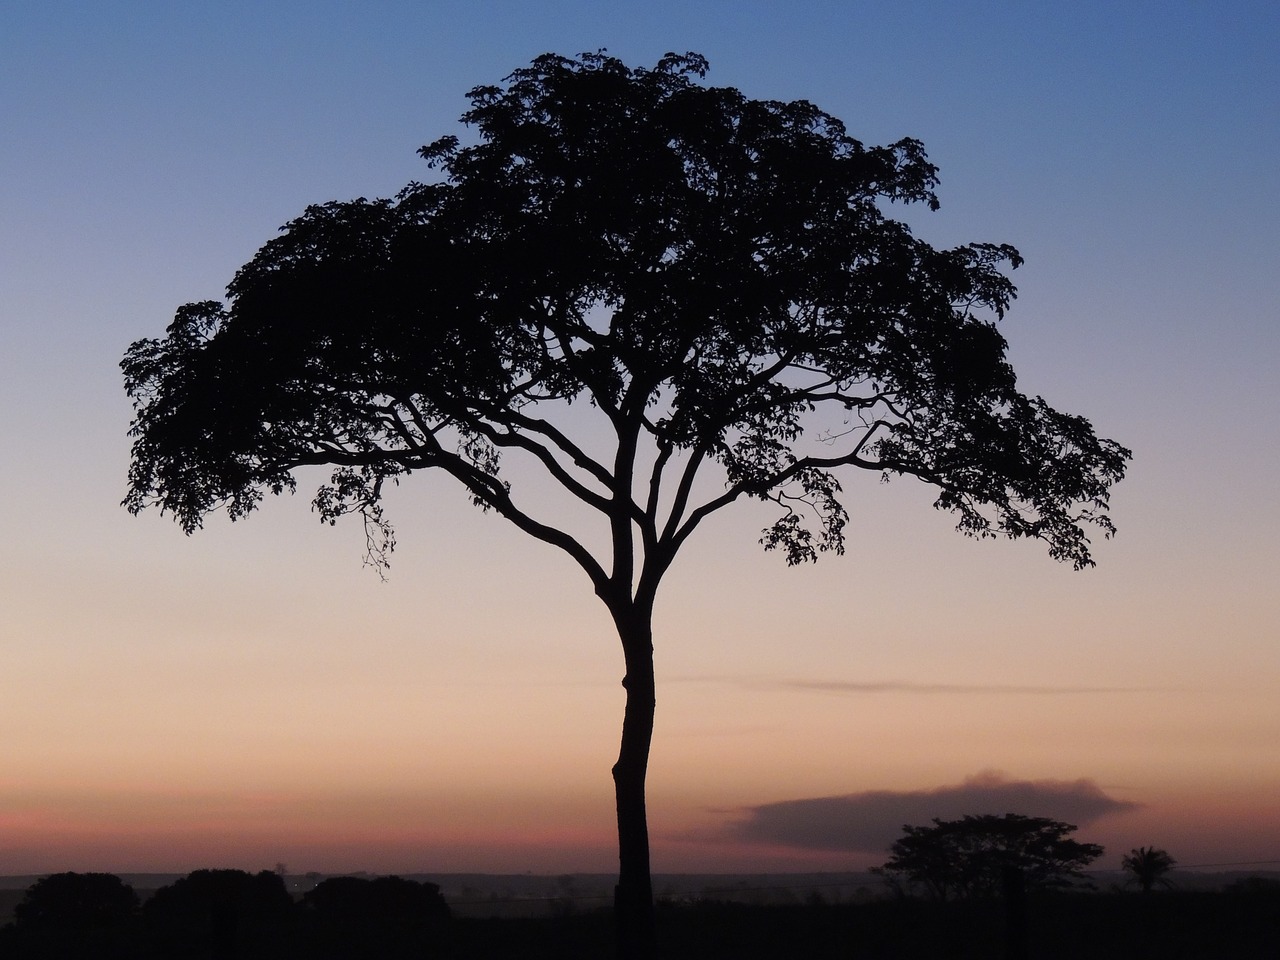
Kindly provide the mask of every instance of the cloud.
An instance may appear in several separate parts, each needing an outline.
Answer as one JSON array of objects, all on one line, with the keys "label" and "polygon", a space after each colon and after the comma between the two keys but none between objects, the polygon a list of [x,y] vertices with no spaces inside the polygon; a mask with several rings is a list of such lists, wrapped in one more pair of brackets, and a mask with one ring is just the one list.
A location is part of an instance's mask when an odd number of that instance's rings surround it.
[{"label": "cloud", "polygon": [[961,695],[1076,695],[1121,693],[1126,694],[1167,692],[1173,689],[1168,687],[1028,684],[981,684],[927,683],[897,680],[873,681],[845,681],[794,679],[755,679],[714,675],[689,675],[665,678],[663,683],[726,683],[757,689],[812,691],[840,694],[874,694],[887,693]]},{"label": "cloud", "polygon": [[1082,826],[1104,815],[1138,808],[1139,804],[1109,798],[1093,780],[1011,780],[997,772],[984,772],[966,779],[962,784],[912,792],[872,791],[850,795],[785,801],[746,808],[745,818],[729,826],[730,832],[739,840],[815,850],[883,852],[900,836],[904,825],[928,825],[933,818],[954,819],[967,815],[1015,813],[1049,817]]},{"label": "cloud", "polygon": [[790,680],[777,684],[784,688],[822,691],[838,693],[874,693],[893,692],[939,694],[1022,694],[1043,695],[1153,692],[1155,688],[1135,687],[1023,685],[923,683],[902,681],[862,682]]}]

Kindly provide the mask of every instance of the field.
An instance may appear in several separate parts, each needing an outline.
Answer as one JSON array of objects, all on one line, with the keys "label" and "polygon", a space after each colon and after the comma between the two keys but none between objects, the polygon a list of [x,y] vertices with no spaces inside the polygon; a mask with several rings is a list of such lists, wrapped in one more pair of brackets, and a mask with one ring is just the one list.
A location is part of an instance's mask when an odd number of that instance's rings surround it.
[{"label": "field", "polygon": [[[1276,960],[1280,955],[1280,882],[1258,879],[1238,881],[1220,890],[1168,890],[1145,895],[1134,892],[1081,893],[1034,897],[1027,903],[1025,953],[1009,953],[1008,922],[1001,901],[936,903],[919,900],[877,899],[860,902],[829,902],[812,895],[808,902],[766,904],[708,900],[663,901],[659,907],[659,943],[666,960],[780,958],[862,960],[974,960],[1020,956],[1032,960],[1213,960]],[[0,932],[0,955],[9,960],[50,957],[145,958],[157,957],[320,960],[353,956],[455,960],[595,960],[613,955],[611,917],[605,907],[576,907],[568,899],[540,916],[456,916],[444,925],[350,919],[339,925],[306,914],[240,925],[234,937],[215,944],[206,925],[195,919],[187,930],[159,935],[142,921],[123,927],[20,937],[14,926]]]},{"label": "field", "polygon": [[[1006,956],[1006,921],[1001,903],[934,904],[921,901],[882,901],[859,904],[752,905],[737,903],[705,903],[665,906],[659,913],[661,955],[671,960],[786,958],[858,960],[989,960]],[[1280,889],[1264,890],[1224,892],[1165,892],[1145,897],[1138,894],[1100,894],[1060,896],[1034,901],[1028,906],[1027,960],[1227,960],[1276,960],[1280,955]],[[489,958],[594,958],[610,956],[610,921],[606,911],[581,916],[538,920],[462,920],[455,923],[452,957],[461,960]]]}]

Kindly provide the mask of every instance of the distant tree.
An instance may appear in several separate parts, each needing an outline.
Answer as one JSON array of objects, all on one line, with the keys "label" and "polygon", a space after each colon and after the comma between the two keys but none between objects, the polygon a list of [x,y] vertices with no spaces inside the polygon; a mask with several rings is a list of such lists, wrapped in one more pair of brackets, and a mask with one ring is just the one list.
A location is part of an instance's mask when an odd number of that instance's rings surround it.
[{"label": "distant tree", "polygon": [[302,897],[302,912],[312,939],[307,945],[306,955],[314,960],[341,959],[357,956],[374,956],[391,960],[400,957],[419,959],[446,954],[450,912],[437,884],[410,880],[394,876],[369,878],[347,876],[327,878]]},{"label": "distant tree", "polygon": [[307,910],[342,923],[358,920],[381,921],[392,919],[426,923],[439,923],[448,920],[450,912],[437,884],[410,880],[395,876],[368,878],[346,876],[327,878],[303,896],[302,903]]},{"label": "distant tree", "polygon": [[1177,862],[1166,850],[1152,847],[1140,847],[1132,850],[1121,859],[1121,868],[1131,875],[1130,880],[1138,884],[1143,893],[1149,893],[1155,885],[1171,886],[1166,874],[1170,872]]},{"label": "distant tree", "polygon": [[[913,476],[937,488],[936,507],[956,512],[965,535],[1040,538],[1053,558],[1090,566],[1089,524],[1109,535],[1108,490],[1123,474],[1129,451],[1095,435],[1090,423],[1019,392],[997,324],[1016,292],[1001,268],[1022,262],[1014,247],[979,243],[938,251],[882,212],[895,201],[936,207],[937,172],[916,139],[867,148],[812,103],[749,100],[735,89],[703,87],[704,58],[669,54],[652,69],[632,69],[598,53],[575,60],[546,54],[497,85],[476,87],[463,120],[478,133],[472,146],[446,136],[420,151],[443,181],[410,184],[393,200],[336,202],[310,207],[234,276],[225,304],[210,300],[181,306],[164,339],[135,341],[121,364],[136,409],[127,508],[160,507],[191,534],[215,508],[241,519],[268,494],[295,490],[297,469],[327,464],[334,472],[312,502],[323,521],[361,514],[373,563],[384,564],[395,541],[383,514],[383,491],[414,471],[437,468],[457,480],[476,504],[572,557],[610,613],[623,647],[626,705],[615,779],[620,861],[616,900],[622,949],[631,956],[651,954],[653,914],[644,790],[655,708],[651,617],[659,585],[684,543],[710,515],[745,497],[774,503],[780,513],[760,539],[793,565],[845,549],[840,470]],[[521,472],[504,470],[506,454],[543,473],[598,525],[576,533],[520,484]]]},{"label": "distant tree", "polygon": [[1100,845],[1077,842],[1069,837],[1078,827],[1051,819],[1008,814],[965,817],[948,821],[934,819],[931,827],[904,826],[904,835],[891,846],[892,857],[879,870],[892,882],[921,885],[930,897],[940,900],[993,896],[1010,887],[1010,875],[1017,876],[1017,885],[1029,891],[1066,886],[1081,876],[1081,870],[1104,852]]},{"label": "distant tree", "polygon": [[14,919],[19,926],[64,929],[85,929],[118,926],[130,920],[138,910],[139,900],[132,887],[113,874],[63,872],[42,878],[27,889],[22,900],[14,907]]},{"label": "distant tree", "polygon": [[284,925],[291,919],[294,905],[279,874],[264,870],[255,875],[236,869],[201,869],[157,890],[144,906],[143,913],[147,926],[173,955],[186,955],[189,951],[210,952],[214,958],[233,957],[241,953],[244,942],[261,942],[271,931]]},{"label": "distant tree", "polygon": [[28,888],[14,910],[14,923],[0,947],[0,955],[9,958],[92,958],[96,960],[130,955],[136,933],[139,899],[132,887],[113,874],[64,872],[44,877]]}]

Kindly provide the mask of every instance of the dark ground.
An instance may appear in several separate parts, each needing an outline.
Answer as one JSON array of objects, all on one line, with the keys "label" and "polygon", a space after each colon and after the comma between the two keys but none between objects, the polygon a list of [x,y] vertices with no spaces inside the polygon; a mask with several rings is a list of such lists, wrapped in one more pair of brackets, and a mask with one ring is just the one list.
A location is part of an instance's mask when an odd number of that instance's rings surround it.
[{"label": "dark ground", "polygon": [[[665,960],[751,960],[755,958],[870,960],[998,960],[1006,956],[1004,909],[1000,901],[938,904],[914,900],[882,900],[873,902],[766,905],[704,901],[659,906],[659,939]],[[1029,960],[1280,960],[1280,883],[1239,884],[1222,891],[1180,891],[1068,894],[1032,898],[1027,907]],[[444,928],[320,929],[301,920],[242,932],[231,955],[241,960],[358,957],[458,960],[599,960],[613,955],[611,918],[606,910],[587,910],[540,918],[456,918]],[[147,937],[145,929],[135,928],[93,932],[91,939],[24,940],[12,926],[0,932],[0,959],[13,960],[85,957],[193,960],[218,957],[194,930],[179,952]]]},{"label": "dark ground", "polygon": [[[885,901],[862,904],[767,906],[725,903],[706,903],[666,907],[660,911],[659,941],[666,960],[781,958],[861,960],[989,960],[1006,956],[1004,910],[1000,903],[933,904],[920,901]],[[1186,893],[1065,895],[1031,901],[1028,912],[1028,957],[1032,960],[1228,960],[1280,960],[1280,889],[1255,893]],[[607,912],[551,920],[462,921],[455,923],[454,960],[610,957],[611,927]]]}]

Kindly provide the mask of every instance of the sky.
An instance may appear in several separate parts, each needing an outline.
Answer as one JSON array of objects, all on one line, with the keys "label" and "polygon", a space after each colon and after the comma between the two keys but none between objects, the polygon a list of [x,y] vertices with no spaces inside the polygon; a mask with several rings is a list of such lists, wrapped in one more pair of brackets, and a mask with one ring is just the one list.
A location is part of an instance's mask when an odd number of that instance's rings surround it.
[{"label": "sky", "polygon": [[497,81],[541,53],[607,50],[632,65],[653,65],[667,50],[701,52],[712,63],[707,80],[764,99],[812,99],[868,144],[918,137],[941,170],[940,212],[909,212],[914,230],[931,243],[1010,242],[1023,252],[1018,301],[1002,325],[1021,386],[1133,449],[1134,463],[1112,498],[1118,537],[1096,545],[1097,568],[1075,573],[1033,543],[965,540],[919,482],[848,478],[848,555],[792,569],[756,543],[770,516],[747,504],[716,514],[688,544],[660,593],[654,626],[659,703],[648,789],[655,872],[846,870],[880,864],[903,824],[988,812],[1059,817],[1105,848],[1104,868],[1137,845],[1163,846],[1184,865],[1280,863],[1280,515],[1274,485],[1280,470],[1280,172],[1280,12],[1271,2],[1022,4],[1013,2],[345,2],[7,2],[0,16],[0,875],[75,870],[182,872],[203,867],[378,872],[606,872],[616,868],[611,778],[623,706],[621,651],[605,611],[570,560],[477,509],[442,476],[414,475],[388,499],[399,542],[386,583],[363,565],[359,523],[324,527],[310,511],[309,481],[241,523],[215,518],[189,539],[166,517],[123,510],[131,413],[117,365],[132,340],[162,335],[178,304],[219,297],[236,269],[310,202],[386,195],[427,174],[416,148],[460,128],[468,88]]}]

